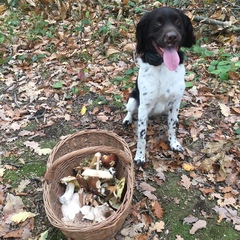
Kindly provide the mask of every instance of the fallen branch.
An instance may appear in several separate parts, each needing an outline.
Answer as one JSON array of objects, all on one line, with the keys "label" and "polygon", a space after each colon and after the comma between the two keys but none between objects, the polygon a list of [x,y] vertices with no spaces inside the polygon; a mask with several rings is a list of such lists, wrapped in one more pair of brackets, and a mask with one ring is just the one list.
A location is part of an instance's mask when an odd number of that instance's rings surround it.
[{"label": "fallen branch", "polygon": [[225,22],[213,19],[212,19],[205,17],[199,16],[195,16],[194,18],[193,16],[193,21],[200,22],[206,24],[213,25],[217,25],[222,26],[222,27],[231,31],[238,32],[236,31],[240,31],[240,26],[236,26],[232,25],[232,22],[231,21],[227,21]]}]

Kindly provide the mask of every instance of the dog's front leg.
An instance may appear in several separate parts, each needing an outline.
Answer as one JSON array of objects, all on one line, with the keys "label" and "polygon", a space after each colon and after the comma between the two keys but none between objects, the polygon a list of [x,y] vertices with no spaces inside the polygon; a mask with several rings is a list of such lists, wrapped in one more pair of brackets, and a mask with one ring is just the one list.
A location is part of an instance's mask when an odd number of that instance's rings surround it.
[{"label": "dog's front leg", "polygon": [[141,166],[145,164],[146,139],[146,135],[148,116],[148,112],[146,108],[147,107],[142,107],[140,104],[138,111],[138,128],[137,132],[138,136],[137,145],[137,149],[136,154],[134,160],[137,165],[141,165]]},{"label": "dog's front leg", "polygon": [[176,129],[178,122],[178,110],[179,108],[177,104],[174,104],[172,108],[169,110],[168,117],[168,139],[170,146],[170,148],[174,151],[179,152],[183,152],[184,150],[180,143],[178,141],[176,137]]}]

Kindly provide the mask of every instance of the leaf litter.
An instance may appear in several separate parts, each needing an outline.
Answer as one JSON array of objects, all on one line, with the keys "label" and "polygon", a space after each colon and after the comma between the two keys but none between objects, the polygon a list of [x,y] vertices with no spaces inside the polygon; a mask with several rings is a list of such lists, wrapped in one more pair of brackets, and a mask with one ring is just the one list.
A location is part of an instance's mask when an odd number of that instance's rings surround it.
[{"label": "leaf litter", "polygon": [[[48,134],[51,139],[51,129],[59,124],[69,123],[74,126],[74,131],[89,128],[102,128],[113,130],[126,140],[134,154],[136,150],[135,124],[130,130],[123,129],[121,123],[123,116],[123,106],[121,102],[126,101],[136,77],[134,71],[129,75],[123,75],[127,71],[135,67],[133,56],[135,45],[135,25],[141,16],[144,9],[149,10],[162,4],[151,1],[138,6],[144,8],[138,13],[128,0],[120,3],[116,1],[106,1],[110,8],[105,8],[100,1],[87,4],[82,1],[68,1],[64,2],[48,0],[39,2],[39,1],[20,0],[22,6],[28,6],[24,13],[26,17],[19,24],[17,28],[12,28],[14,23],[8,19],[12,12],[4,5],[0,5],[1,23],[8,27],[1,30],[5,39],[10,38],[10,42],[0,40],[1,61],[7,59],[0,72],[0,124],[1,132],[0,165],[0,202],[4,216],[1,220],[0,237],[27,239],[34,236],[46,239],[48,234],[46,227],[34,229],[34,213],[30,211],[27,218],[13,222],[10,217],[15,214],[24,213],[25,209],[33,208],[24,204],[21,198],[25,195],[32,198],[28,190],[34,178],[24,179],[15,186],[4,179],[7,171],[15,172],[21,167],[31,163],[29,159],[21,158],[23,152],[29,152],[45,161],[52,148],[40,144]],[[228,81],[220,81],[207,70],[210,63],[218,57],[219,45],[212,41],[207,44],[201,43],[201,50],[214,55],[201,56],[196,49],[192,52],[187,52],[186,68],[189,73],[186,77],[187,87],[183,101],[183,108],[180,112],[179,140],[185,145],[186,153],[178,155],[170,151],[165,139],[166,131],[163,119],[151,119],[148,129],[148,162],[143,171],[136,171],[136,194],[130,215],[118,236],[140,239],[146,239],[150,236],[154,239],[159,239],[157,233],[167,231],[168,226],[163,220],[167,213],[162,205],[157,188],[168,183],[168,173],[180,173],[179,188],[190,193],[192,189],[200,189],[203,199],[207,198],[217,204],[213,209],[218,215],[217,224],[224,220],[231,222],[236,231],[239,231],[239,190],[240,186],[239,177],[240,167],[239,156],[239,103],[240,91],[238,82],[239,74],[234,68],[230,73]],[[224,37],[220,29],[214,30],[217,34],[226,54],[238,49],[235,35],[230,33]],[[202,219],[207,215],[202,214],[200,218],[186,216],[182,221],[192,225],[190,234],[197,234],[207,226],[208,219]],[[217,9],[212,18],[230,19],[228,14]],[[42,32],[34,27],[34,22],[43,25]],[[195,23],[196,32],[203,34],[199,24]],[[38,126],[36,130],[26,130],[33,123]],[[187,7],[195,9],[200,3],[194,2]],[[183,240],[183,234],[179,233],[175,238]],[[17,164],[10,161],[13,157],[18,158]],[[176,197],[173,201],[178,205],[181,200]],[[239,61],[239,57],[233,57],[232,63]],[[195,11],[187,11],[189,15],[195,16]],[[65,131],[58,139],[70,133]],[[16,144],[19,140],[22,145]],[[42,191],[38,187],[36,191]]]}]

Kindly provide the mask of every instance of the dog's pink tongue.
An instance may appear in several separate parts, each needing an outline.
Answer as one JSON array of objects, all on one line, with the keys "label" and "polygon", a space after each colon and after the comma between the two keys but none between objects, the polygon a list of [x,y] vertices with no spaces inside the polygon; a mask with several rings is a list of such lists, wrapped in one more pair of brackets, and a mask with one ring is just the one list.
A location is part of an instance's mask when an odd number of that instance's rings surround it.
[{"label": "dog's pink tongue", "polygon": [[178,54],[176,50],[177,49],[171,48],[172,49],[168,48],[164,48],[163,51],[163,59],[165,64],[168,68],[171,72],[172,71],[176,70],[177,66],[179,65],[180,59]]}]

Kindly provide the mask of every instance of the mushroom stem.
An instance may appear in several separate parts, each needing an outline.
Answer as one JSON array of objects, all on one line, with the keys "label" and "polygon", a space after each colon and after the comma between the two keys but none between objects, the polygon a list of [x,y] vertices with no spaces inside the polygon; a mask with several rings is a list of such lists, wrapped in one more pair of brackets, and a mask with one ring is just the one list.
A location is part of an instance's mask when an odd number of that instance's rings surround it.
[{"label": "mushroom stem", "polygon": [[96,163],[96,169],[99,169],[100,160],[101,156],[101,154],[102,153],[98,152],[93,156],[91,163],[90,162],[89,168],[93,168],[93,167]]},{"label": "mushroom stem", "polygon": [[75,186],[73,182],[68,182],[66,188],[65,193],[60,197],[59,198],[60,203],[64,205],[68,205],[70,203],[74,193]]},{"label": "mushroom stem", "polygon": [[84,190],[85,189],[81,188],[78,193],[79,195],[79,199],[80,207],[83,207],[84,203]]}]

